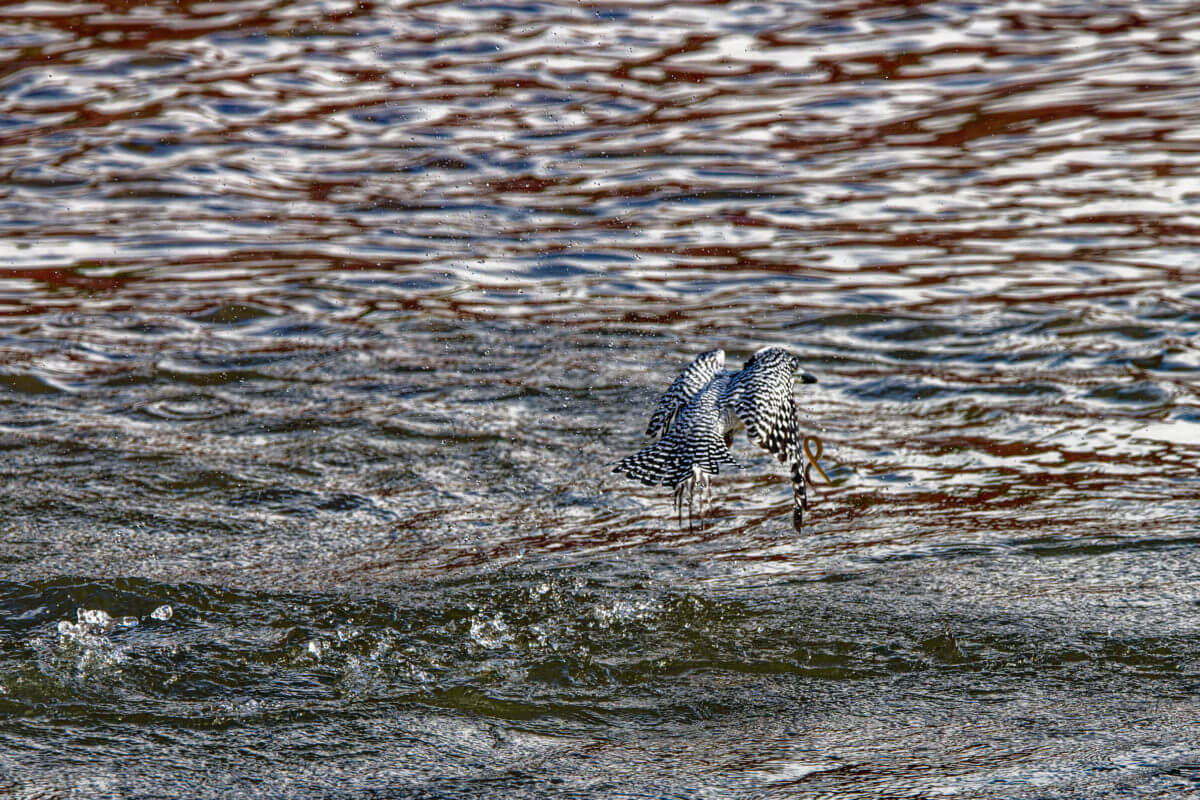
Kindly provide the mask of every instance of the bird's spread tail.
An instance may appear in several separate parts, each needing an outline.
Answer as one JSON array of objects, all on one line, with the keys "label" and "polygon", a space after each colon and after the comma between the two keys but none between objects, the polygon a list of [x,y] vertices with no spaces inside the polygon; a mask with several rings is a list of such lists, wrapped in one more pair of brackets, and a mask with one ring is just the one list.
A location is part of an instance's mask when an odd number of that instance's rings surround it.
[{"label": "bird's spread tail", "polygon": [[669,436],[618,462],[614,471],[648,485],[669,485],[675,487],[692,478],[696,468],[708,475],[719,474],[721,466],[741,467],[728,453],[722,439],[716,436],[714,440],[687,441],[679,437]]}]

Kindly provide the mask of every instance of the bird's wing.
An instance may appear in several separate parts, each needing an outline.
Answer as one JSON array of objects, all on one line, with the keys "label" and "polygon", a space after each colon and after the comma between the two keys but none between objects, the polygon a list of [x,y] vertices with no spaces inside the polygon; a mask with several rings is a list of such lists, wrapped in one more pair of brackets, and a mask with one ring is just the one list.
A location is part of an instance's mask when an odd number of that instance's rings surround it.
[{"label": "bird's wing", "polygon": [[666,435],[679,411],[725,367],[725,353],[720,348],[702,354],[690,363],[660,398],[657,407],[650,420],[646,434],[651,437]]},{"label": "bird's wing", "polygon": [[784,355],[775,358],[769,351],[757,354],[731,380],[721,404],[732,404],[734,412],[745,427],[749,439],[778,457],[781,462],[796,461],[799,457],[798,410],[792,391],[795,362]]}]

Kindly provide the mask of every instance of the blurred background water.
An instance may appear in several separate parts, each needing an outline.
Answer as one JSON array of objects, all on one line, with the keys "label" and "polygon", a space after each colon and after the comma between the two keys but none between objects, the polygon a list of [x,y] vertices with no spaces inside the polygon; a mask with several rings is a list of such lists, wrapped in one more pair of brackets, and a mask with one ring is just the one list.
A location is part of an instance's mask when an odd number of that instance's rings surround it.
[{"label": "blurred background water", "polygon": [[[0,792],[20,797],[1178,797],[1199,792],[1200,554],[1200,11],[1191,3],[721,2],[30,2],[0,6]],[[801,390],[807,432],[820,434],[836,488],[816,492],[803,536],[792,532],[784,470],[743,441],[734,452],[752,468],[718,479],[709,528],[678,528],[667,491],[629,484],[608,469],[636,447],[657,394],[697,352],[723,346],[735,364],[767,342],[795,348],[821,383]]]}]

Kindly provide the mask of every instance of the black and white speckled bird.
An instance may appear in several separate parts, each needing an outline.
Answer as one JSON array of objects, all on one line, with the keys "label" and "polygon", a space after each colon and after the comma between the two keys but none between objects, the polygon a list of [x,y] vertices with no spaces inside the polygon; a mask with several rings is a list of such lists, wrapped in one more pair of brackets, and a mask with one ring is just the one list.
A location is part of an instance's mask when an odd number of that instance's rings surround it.
[{"label": "black and white speckled bird", "polygon": [[[790,465],[794,498],[793,524],[798,532],[807,506],[805,456],[827,482],[828,478],[817,463],[820,441],[814,437],[801,438],[798,426],[798,409],[792,389],[797,374],[803,383],[816,383],[816,378],[799,370],[800,359],[782,347],[763,347],[739,371],[725,370],[725,354],[721,349],[705,352],[688,365],[661,397],[646,432],[658,440],[637,453],[621,460],[613,470],[648,485],[673,485],[677,512],[682,516],[683,498],[687,495],[690,521],[699,489],[702,515],[710,497],[712,475],[719,474],[721,466],[740,467],[729,452],[735,432],[743,426],[750,440]],[[818,450],[815,454],[809,449],[809,441],[817,442]]]}]

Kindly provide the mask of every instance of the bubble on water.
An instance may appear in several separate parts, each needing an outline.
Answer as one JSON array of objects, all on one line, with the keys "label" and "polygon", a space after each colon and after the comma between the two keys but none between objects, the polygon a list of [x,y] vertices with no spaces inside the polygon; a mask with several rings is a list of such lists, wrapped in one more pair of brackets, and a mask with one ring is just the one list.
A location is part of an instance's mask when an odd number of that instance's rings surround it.
[{"label": "bubble on water", "polygon": [[328,648],[327,643],[316,639],[308,640],[306,647],[306,651],[317,660],[321,660],[323,654]]},{"label": "bubble on water", "polygon": [[[359,696],[389,691],[388,687],[393,687],[398,676],[427,681],[433,678],[418,666],[411,665],[408,658],[396,651],[396,638],[391,632],[382,631],[368,653],[347,655],[343,663],[343,674],[339,684],[341,690],[347,695]],[[369,642],[370,637],[363,637]]]},{"label": "bubble on water", "polygon": [[591,614],[601,629],[607,629],[616,624],[625,623],[647,618],[658,612],[660,607],[657,601],[650,599],[635,601],[619,599],[606,604],[599,604],[592,607]]},{"label": "bubble on water", "polygon": [[79,608],[76,613],[77,619],[80,624],[88,627],[99,628],[105,630],[110,630],[113,626],[113,619],[106,611],[99,609],[87,609]]},{"label": "bubble on water", "polygon": [[68,620],[62,620],[57,624],[58,648],[63,655],[69,654],[74,660],[74,671],[82,673],[122,664],[128,660],[126,649],[114,643],[108,634],[116,627],[131,627],[137,624],[136,617],[125,617],[115,620],[104,610],[78,608],[76,614],[77,622],[73,623]]},{"label": "bubble on water", "polygon": [[559,644],[553,637],[553,632],[545,626],[540,624],[534,624],[529,627],[528,632],[528,640],[526,646],[537,649],[547,649],[557,651],[559,648]]},{"label": "bubble on water", "polygon": [[266,706],[263,701],[255,698],[234,699],[213,704],[214,719],[229,718],[234,719],[245,716],[253,716],[265,710]]},{"label": "bubble on water", "polygon": [[495,648],[507,642],[509,638],[507,633],[508,627],[503,620],[502,615],[498,615],[494,618],[473,618],[470,627],[470,637],[476,644],[489,649]]},{"label": "bubble on water", "polygon": [[150,614],[150,618],[161,621],[169,621],[173,616],[173,609],[171,605],[167,604],[158,607]]}]

